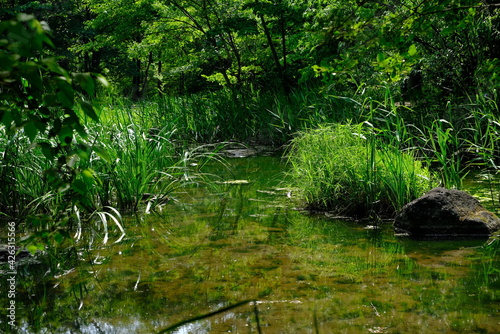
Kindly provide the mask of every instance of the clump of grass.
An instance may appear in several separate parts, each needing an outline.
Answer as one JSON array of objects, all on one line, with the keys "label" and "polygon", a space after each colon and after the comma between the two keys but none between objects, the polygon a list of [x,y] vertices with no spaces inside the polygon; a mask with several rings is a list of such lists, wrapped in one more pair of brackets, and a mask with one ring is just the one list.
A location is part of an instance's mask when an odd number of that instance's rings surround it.
[{"label": "clump of grass", "polygon": [[86,168],[93,171],[95,181],[89,189],[93,194],[93,200],[96,207],[112,206],[123,212],[137,212],[141,207],[147,212],[168,201],[173,191],[188,184],[204,182],[206,175],[200,170],[210,160],[220,160],[217,151],[224,144],[204,145],[189,147],[184,143],[181,147],[172,137],[176,132],[175,124],[168,123],[160,127],[153,127],[152,123],[136,115],[141,112],[133,109],[118,108],[112,111],[117,119],[122,120],[115,124],[88,124],[88,130],[92,141],[99,143],[102,152],[106,155],[93,153],[88,163],[83,163],[81,167]]},{"label": "clump of grass", "polygon": [[96,172],[97,181],[94,186],[100,205],[105,206],[114,206],[122,210],[130,212],[137,211],[139,203],[149,194],[153,196],[165,196],[167,191],[160,186],[165,184],[165,180],[171,178],[165,173],[174,163],[174,147],[169,141],[170,133],[159,129],[155,131],[141,128],[133,123],[128,125],[102,126],[95,126],[92,130],[96,137],[100,134],[106,133],[100,137],[100,143],[108,156],[108,161],[104,161],[97,156],[91,159],[89,167]]},{"label": "clump of grass", "polygon": [[354,216],[366,216],[374,214],[392,214],[408,202],[420,196],[431,188],[433,179],[430,171],[410,153],[401,151],[390,146],[380,146],[375,136],[364,128],[363,123],[355,125],[336,125],[326,126],[304,132],[292,141],[289,153],[289,161],[291,165],[290,175],[294,187],[300,189],[302,198],[307,208],[315,210],[327,210]]},{"label": "clump of grass", "polygon": [[32,202],[48,192],[50,188],[44,177],[44,172],[52,166],[50,162],[43,155],[40,149],[31,147],[32,145],[22,130],[12,134],[7,130],[5,126],[0,126],[0,215],[13,220],[16,216],[26,216],[29,212],[29,208],[33,206]]}]

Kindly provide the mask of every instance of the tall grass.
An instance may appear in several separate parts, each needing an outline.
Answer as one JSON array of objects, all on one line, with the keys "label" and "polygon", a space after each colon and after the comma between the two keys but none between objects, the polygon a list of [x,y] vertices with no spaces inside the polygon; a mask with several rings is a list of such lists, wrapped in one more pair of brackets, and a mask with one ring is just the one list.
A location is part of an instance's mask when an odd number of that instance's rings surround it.
[{"label": "tall grass", "polygon": [[[164,96],[154,101],[131,102],[125,99],[106,97],[99,102],[106,107],[101,116],[104,120],[111,120],[109,114],[120,113],[127,110],[132,111],[134,122],[142,127],[162,127],[166,125],[175,125],[176,130],[175,137],[178,140],[201,143],[209,143],[225,141],[234,141],[279,146],[287,142],[298,131],[307,127],[312,127],[319,123],[343,121],[352,117],[354,108],[348,109],[349,102],[334,96],[325,95],[315,89],[296,89],[287,95],[266,91],[235,92],[223,90],[215,92],[208,92],[179,97]],[[119,121],[123,124],[130,124],[127,122]]]},{"label": "tall grass", "polygon": [[437,175],[440,185],[450,188],[461,189],[463,180],[471,169],[476,167],[497,169],[496,165],[499,156],[496,144],[500,131],[499,110],[495,100],[478,95],[467,104],[453,105],[449,101],[441,106],[433,106],[433,109],[415,109],[407,105],[395,104],[390,94],[386,94],[386,98],[380,102],[369,98],[361,101],[351,100],[353,105],[357,105],[359,110],[357,119],[366,120],[379,139],[379,145],[393,147],[406,152],[412,151],[416,158],[426,162]]},{"label": "tall grass", "polygon": [[[223,91],[180,97],[166,97],[156,102],[145,102],[131,105],[124,100],[119,101],[118,109],[131,111],[133,121],[143,129],[169,127],[170,139],[183,142],[213,142],[228,140],[279,146],[291,140],[298,133],[330,124],[355,124],[362,123],[370,135],[365,142],[371,149],[367,157],[372,163],[365,168],[366,180],[363,185],[367,204],[375,201],[380,194],[375,186],[380,175],[376,171],[381,169],[374,165],[380,162],[385,170],[393,170],[384,182],[395,189],[385,194],[396,208],[409,198],[403,195],[406,182],[400,182],[408,176],[400,170],[409,171],[413,161],[432,168],[434,180],[428,182],[451,188],[461,188],[463,179],[470,168],[476,166],[496,168],[499,160],[496,144],[499,132],[499,112],[495,96],[476,95],[466,104],[436,101],[435,105],[421,104],[415,107],[410,104],[395,103],[394,88],[360,86],[343,96],[335,95],[330,91],[313,88],[298,89],[287,95],[264,92],[239,93]],[[131,124],[130,120],[119,124]]]},{"label": "tall grass", "polygon": [[0,196],[0,211],[5,218],[13,219],[16,216],[26,215],[33,201],[48,192],[49,188],[43,177],[44,173],[51,165],[43,156],[39,150],[30,149],[29,139],[20,132],[13,134],[9,134],[3,125],[0,129],[0,150],[1,154],[0,165],[0,183],[1,187]]},{"label": "tall grass", "polygon": [[432,186],[432,176],[429,170],[411,154],[402,152],[392,147],[378,148],[379,143],[373,132],[366,130],[366,124],[332,125],[304,132],[292,141],[289,156],[293,186],[300,189],[306,206],[311,209],[330,210],[343,214],[362,216],[380,214],[392,214],[407,202],[421,195]]},{"label": "tall grass", "polygon": [[151,127],[152,118],[143,117],[148,112],[153,116],[152,108],[144,108],[139,112],[134,109],[116,107],[102,110],[103,122],[98,124],[86,120],[87,137],[76,139],[88,143],[89,160],[75,155],[68,160],[67,174],[75,179],[66,188],[58,189],[49,186],[44,173],[55,166],[57,162],[48,160],[37,147],[33,147],[21,129],[14,135],[9,135],[5,128],[0,128],[0,146],[3,152],[0,162],[0,213],[4,218],[18,222],[18,232],[26,231],[29,235],[25,240],[31,250],[49,248],[56,252],[59,247],[75,247],[75,243],[90,244],[98,240],[105,243],[115,234],[117,241],[124,237],[125,230],[120,216],[124,213],[133,213],[138,211],[151,212],[172,199],[172,192],[179,187],[192,183],[205,182],[205,177],[202,168],[210,159],[217,159],[217,145],[189,147],[182,143],[178,145],[172,138],[176,125],[169,123],[161,127]]},{"label": "tall grass", "polygon": [[198,144],[194,146],[173,137],[177,132],[177,124],[171,122],[162,124],[157,123],[161,116],[155,115],[157,106],[150,105],[128,108],[124,106],[115,107],[104,111],[105,117],[101,124],[87,124],[91,141],[99,143],[101,152],[105,152],[105,157],[94,152],[88,163],[82,164],[81,168],[87,168],[95,172],[95,180],[92,189],[97,206],[112,206],[124,212],[136,212],[142,204],[142,208],[148,211],[166,202],[174,190],[181,186],[191,183],[205,182],[205,175],[201,170],[206,163],[211,160],[220,160],[217,151],[225,144],[203,145]]},{"label": "tall grass", "polygon": [[[155,101],[131,102],[117,97],[101,99],[100,125],[84,120],[89,133],[88,142],[103,149],[93,152],[88,162],[81,161],[77,167],[86,173],[79,175],[76,192],[86,207],[80,208],[81,212],[91,212],[112,206],[123,212],[133,212],[143,208],[151,210],[165,202],[174,189],[181,184],[201,180],[200,161],[215,156],[207,152],[216,148],[191,149],[201,143],[215,143],[229,140],[279,146],[292,139],[291,162],[309,159],[308,166],[301,165],[310,179],[317,178],[320,186],[314,187],[304,184],[305,199],[318,208],[333,205],[330,195],[331,190],[357,179],[362,193],[364,211],[369,206],[399,207],[412,196],[406,195],[420,177],[422,165],[430,166],[440,185],[460,189],[463,178],[471,167],[477,166],[498,169],[500,159],[497,144],[500,132],[500,112],[495,91],[493,96],[478,95],[470,98],[469,103],[459,105],[450,103],[417,109],[395,103],[390,89],[361,86],[342,97],[314,88],[298,89],[287,95],[264,92],[238,93],[223,91],[180,97],[165,97]],[[31,149],[22,131],[13,136],[7,135],[6,129],[1,129],[0,143],[3,153],[0,166],[0,179],[2,183],[0,202],[1,212],[8,216],[24,216],[20,213],[50,211],[50,200],[57,200],[50,192],[44,179],[39,177],[53,162],[47,161],[39,151]],[[343,128],[324,124],[358,124],[349,131],[359,133],[353,138],[343,135],[333,140],[333,127],[342,134]],[[319,148],[315,154],[309,153],[302,157],[299,149],[301,140]],[[331,161],[325,162],[323,150],[335,151],[336,144],[340,149],[338,154],[328,153]],[[346,212],[361,206],[353,201],[346,201]],[[378,200],[382,195],[381,184],[386,184],[385,201]],[[307,139],[307,129],[316,129],[313,139]],[[293,139],[297,133],[303,133],[297,139]],[[340,176],[341,183],[334,179]],[[341,206],[336,200],[334,206]]]},{"label": "tall grass", "polygon": [[170,132],[160,129],[155,133],[148,133],[135,124],[124,125],[120,124],[109,126],[102,126],[96,125],[91,128],[92,133],[96,138],[101,134],[106,133],[105,137],[100,138],[99,143],[108,156],[108,161],[103,161],[100,156],[94,155],[86,167],[96,171],[97,181],[93,187],[100,206],[106,206],[111,205],[128,212],[136,212],[139,204],[147,194],[158,194],[158,196],[164,196],[168,193],[169,177],[166,172],[174,163],[174,147],[169,141]]},{"label": "tall grass", "polygon": [[452,188],[461,189],[463,178],[466,176],[467,172],[462,166],[462,160],[460,153],[463,149],[462,145],[463,141],[460,137],[458,132],[454,129],[452,124],[443,119],[433,121],[431,125],[427,127],[429,144],[433,154],[429,157],[431,161],[437,163],[437,169],[441,177],[442,184]]}]

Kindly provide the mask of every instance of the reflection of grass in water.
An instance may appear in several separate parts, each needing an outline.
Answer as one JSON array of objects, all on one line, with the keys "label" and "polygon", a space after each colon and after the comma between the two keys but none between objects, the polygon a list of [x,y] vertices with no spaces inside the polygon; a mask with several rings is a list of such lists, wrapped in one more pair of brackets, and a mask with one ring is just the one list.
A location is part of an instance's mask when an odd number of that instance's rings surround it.
[{"label": "reflection of grass in water", "polygon": [[473,259],[473,265],[471,265],[472,272],[474,273],[466,282],[466,284],[478,290],[478,295],[484,304],[497,303],[500,301],[500,258],[499,254],[500,244],[500,236],[496,235],[489,240],[480,250],[477,254],[475,252]]},{"label": "reflection of grass in water", "polygon": [[378,233],[370,230],[352,229],[352,223],[337,221],[327,221],[323,222],[315,220],[302,218],[289,226],[288,231],[292,245],[297,246],[290,251],[290,256],[299,269],[308,272],[315,272],[322,276],[333,277],[342,282],[358,282],[364,280],[368,276],[385,274],[389,271],[395,271],[399,260],[404,257],[402,248],[396,243],[371,240],[378,245],[371,245],[366,243],[370,233]]},{"label": "reflection of grass in water", "polygon": [[[453,328],[464,330],[475,328],[470,322],[482,320],[480,316],[470,317],[467,312],[456,312],[464,302],[461,296],[453,296],[457,292],[455,283],[444,281],[406,259],[402,249],[393,242],[376,241],[378,246],[364,244],[363,239],[368,235],[367,231],[350,227],[346,223],[324,222],[311,218],[309,233],[296,225],[292,216],[286,233],[293,236],[298,231],[306,242],[291,238],[288,245],[269,246],[255,243],[251,237],[259,224],[241,225],[235,240],[224,240],[225,247],[213,247],[204,228],[191,227],[191,232],[198,231],[202,234],[187,241],[185,227],[176,228],[173,223],[155,224],[155,230],[163,228],[169,231],[169,242],[162,246],[155,245],[154,232],[149,235],[152,244],[156,249],[154,256],[161,260],[155,276],[151,276],[144,272],[138,288],[139,294],[132,293],[132,285],[137,279],[136,264],[133,259],[145,249],[139,249],[121,264],[114,259],[102,269],[123,265],[122,270],[117,271],[115,276],[101,277],[107,289],[101,291],[98,298],[103,300],[116,299],[108,308],[118,307],[125,312],[131,312],[139,307],[146,312],[161,313],[160,318],[171,323],[193,318],[193,314],[207,314],[207,306],[219,304],[228,305],[250,297],[266,300],[300,300],[301,304],[282,303],[259,306],[260,322],[285,331],[296,332],[298,328],[312,329],[313,309],[317,309],[317,322],[321,333],[328,333],[328,328],[334,328],[339,331],[366,333],[368,328],[387,327],[403,333],[422,332],[416,325],[419,321],[429,325],[436,330],[444,330],[453,324]],[[192,255],[175,258],[177,251],[170,246],[177,242],[181,247],[192,248],[201,240],[206,242]],[[401,272],[419,271],[418,276],[413,275],[410,283]],[[241,325],[240,330],[248,320],[242,319],[230,320]],[[256,235],[266,234],[266,229],[261,229]],[[102,310],[98,314],[104,316],[108,311]],[[305,219],[298,214],[297,219]]]}]

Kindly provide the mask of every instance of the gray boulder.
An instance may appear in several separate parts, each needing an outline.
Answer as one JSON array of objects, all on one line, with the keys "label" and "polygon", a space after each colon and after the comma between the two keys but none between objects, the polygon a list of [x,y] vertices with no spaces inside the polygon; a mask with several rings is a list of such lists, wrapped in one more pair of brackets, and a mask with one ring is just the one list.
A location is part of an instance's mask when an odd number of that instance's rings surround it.
[{"label": "gray boulder", "polygon": [[433,237],[456,238],[488,237],[494,232],[500,229],[500,219],[495,215],[487,210],[480,204],[478,200],[465,192],[457,190],[451,190],[439,187],[431,190],[421,197],[405,205],[397,214],[394,222],[394,226],[396,233],[402,233],[414,237]]}]

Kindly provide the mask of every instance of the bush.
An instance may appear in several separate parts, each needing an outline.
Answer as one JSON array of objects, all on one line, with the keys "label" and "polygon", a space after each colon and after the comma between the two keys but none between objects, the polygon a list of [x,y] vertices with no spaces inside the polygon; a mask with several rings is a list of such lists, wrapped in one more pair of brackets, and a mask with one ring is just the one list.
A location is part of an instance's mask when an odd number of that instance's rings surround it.
[{"label": "bush", "polygon": [[333,211],[338,214],[347,214],[353,216],[381,215],[392,214],[408,202],[420,196],[432,187],[432,174],[411,153],[403,152],[389,146],[385,146],[378,142],[375,136],[363,129],[363,124],[357,125],[332,125],[304,132],[292,141],[289,152],[289,161],[291,165],[290,176],[294,187],[298,188],[302,199],[308,209]]}]

